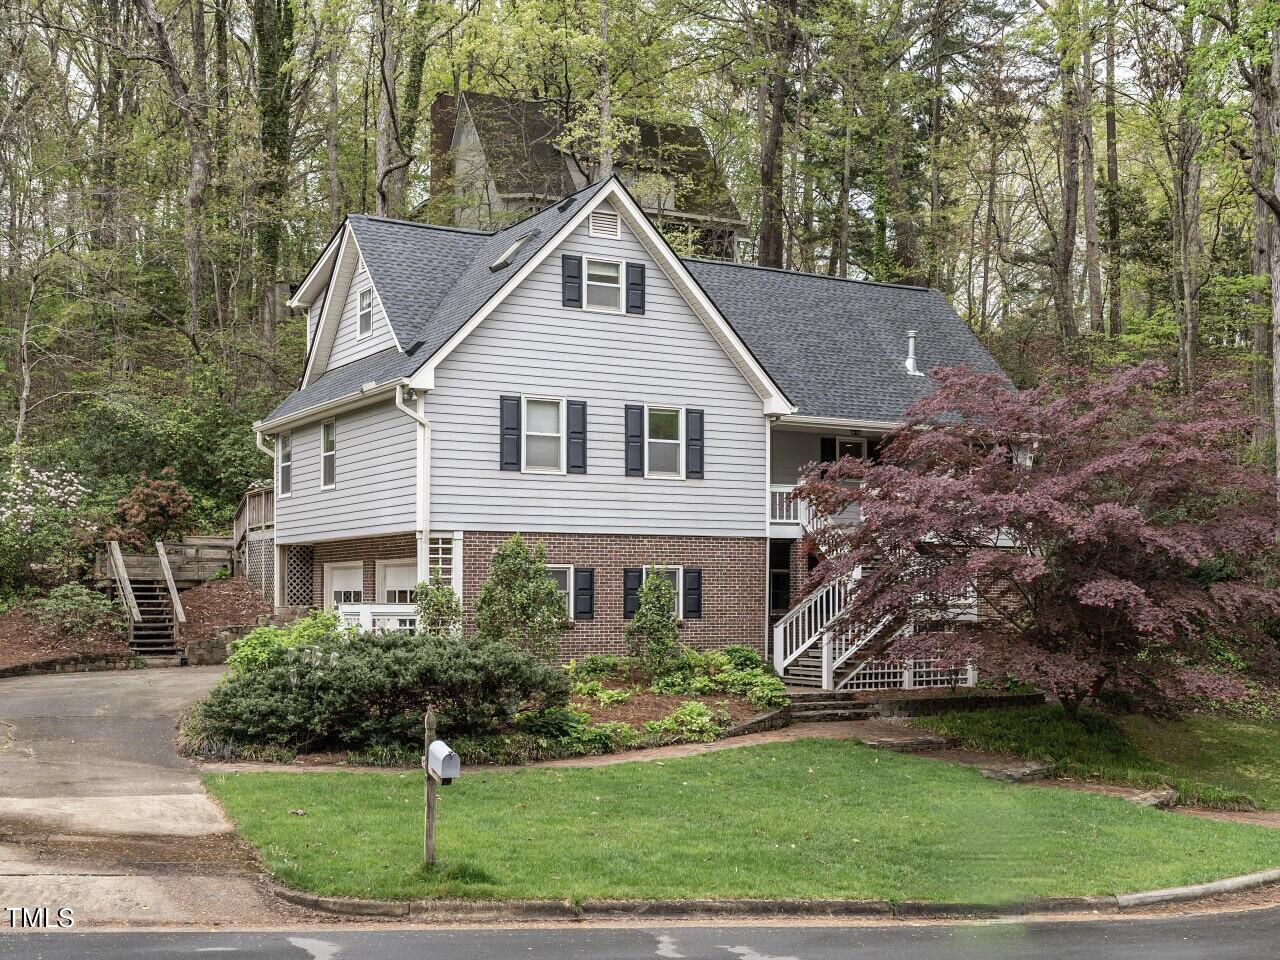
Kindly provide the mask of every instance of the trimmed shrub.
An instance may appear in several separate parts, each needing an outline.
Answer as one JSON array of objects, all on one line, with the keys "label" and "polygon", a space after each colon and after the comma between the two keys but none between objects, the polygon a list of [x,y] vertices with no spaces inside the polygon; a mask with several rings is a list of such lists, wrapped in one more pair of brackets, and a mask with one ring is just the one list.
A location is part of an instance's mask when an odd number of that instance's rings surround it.
[{"label": "trimmed shrub", "polygon": [[414,597],[419,616],[418,631],[436,636],[461,633],[463,621],[463,611],[459,599],[449,584],[437,572],[432,574],[430,581],[423,581],[416,586]]},{"label": "trimmed shrub", "polygon": [[423,712],[428,704],[437,710],[443,734],[486,734],[509,722],[523,705],[537,710],[565,704],[569,685],[563,672],[504,642],[398,632],[370,633],[335,631],[307,645],[265,646],[265,658],[252,668],[230,672],[190,716],[183,733],[195,732],[205,742],[280,746],[299,751],[329,749],[413,748],[421,743]]},{"label": "trimmed shrub", "polygon": [[645,577],[638,594],[638,609],[624,629],[624,636],[629,654],[641,661],[652,674],[661,674],[680,648],[675,606],[676,595],[674,586],[668,578],[651,568]]},{"label": "trimmed shrub", "polygon": [[545,547],[540,540],[531,551],[520,534],[513,534],[494,552],[488,577],[482,586],[476,601],[477,636],[487,641],[505,641],[546,661],[552,660],[557,654],[561,636],[570,624],[563,601],[547,569]]}]

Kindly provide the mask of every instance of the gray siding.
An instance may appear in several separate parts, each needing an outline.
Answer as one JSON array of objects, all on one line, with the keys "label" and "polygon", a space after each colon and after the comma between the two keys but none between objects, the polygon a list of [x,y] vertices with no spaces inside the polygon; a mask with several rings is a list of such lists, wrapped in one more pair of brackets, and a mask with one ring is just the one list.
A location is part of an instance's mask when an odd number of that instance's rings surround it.
[{"label": "gray siding", "polygon": [[414,422],[389,401],[336,417],[336,487],[321,491],[321,424],[317,422],[292,430],[293,468],[292,494],[276,500],[276,538],[280,544],[414,531],[416,523],[416,468],[417,432]]},{"label": "gray siding", "polygon": [[[624,224],[622,240],[590,238],[585,224],[548,257],[436,370],[435,387],[426,397],[426,413],[432,420],[431,521],[435,528],[454,529],[764,536],[766,529],[765,423],[759,398]],[[499,396],[519,393],[583,400],[588,404],[588,474],[540,476],[499,470]],[[625,477],[623,409],[627,402],[685,406],[705,410],[706,476],[702,481]],[[609,256],[647,264],[647,313],[641,317],[561,307],[560,258],[564,252]]]},{"label": "gray siding", "polygon": [[394,335],[375,289],[372,298],[372,332],[362,339],[358,339],[359,298],[361,291],[372,288],[372,281],[361,256],[349,286],[330,354],[327,370],[337,367],[396,345]]},{"label": "gray siding", "polygon": [[771,484],[795,484],[798,480],[802,469],[806,464],[819,460],[821,455],[821,436],[813,433],[775,429],[771,438]]}]

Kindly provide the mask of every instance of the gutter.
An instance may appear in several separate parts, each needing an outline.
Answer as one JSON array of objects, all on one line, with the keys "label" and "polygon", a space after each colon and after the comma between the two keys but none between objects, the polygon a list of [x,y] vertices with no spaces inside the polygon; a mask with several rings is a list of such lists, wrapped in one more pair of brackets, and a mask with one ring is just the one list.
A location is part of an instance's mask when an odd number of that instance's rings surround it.
[{"label": "gutter", "polygon": [[348,394],[334,400],[310,407],[270,422],[256,421],[252,425],[256,432],[276,434],[296,424],[309,422],[328,414],[336,413],[362,406],[388,395],[402,386],[406,386],[408,382],[404,377],[380,384],[370,382],[360,387],[356,392]]}]

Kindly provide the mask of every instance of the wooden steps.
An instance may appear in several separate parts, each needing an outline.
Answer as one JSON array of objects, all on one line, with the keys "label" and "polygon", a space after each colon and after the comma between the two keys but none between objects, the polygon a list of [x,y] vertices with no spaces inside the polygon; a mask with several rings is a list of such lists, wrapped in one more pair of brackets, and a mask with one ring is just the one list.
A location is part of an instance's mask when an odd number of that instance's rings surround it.
[{"label": "wooden steps", "polygon": [[135,601],[142,619],[133,623],[130,644],[131,651],[144,658],[177,658],[182,655],[178,645],[175,615],[165,580],[130,578]]}]

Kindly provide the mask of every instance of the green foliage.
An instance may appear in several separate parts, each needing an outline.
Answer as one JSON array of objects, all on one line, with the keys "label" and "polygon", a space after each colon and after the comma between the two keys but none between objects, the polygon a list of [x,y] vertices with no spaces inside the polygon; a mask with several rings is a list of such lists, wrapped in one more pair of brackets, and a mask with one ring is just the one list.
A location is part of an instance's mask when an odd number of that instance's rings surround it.
[{"label": "green foliage", "polygon": [[660,674],[679,648],[679,637],[675,607],[676,591],[668,577],[651,568],[645,577],[638,593],[638,609],[624,629],[624,635],[629,655],[641,660],[651,673]]},{"label": "green foliage", "polygon": [[337,636],[341,631],[339,618],[335,613],[324,611],[314,611],[282,627],[271,625],[257,627],[248,634],[232,643],[227,663],[232,673],[258,669],[264,666],[275,652],[287,648],[321,643]]},{"label": "green foliage", "polygon": [[709,742],[715,740],[722,734],[728,723],[728,716],[715,714],[703,704],[696,701],[690,701],[682,704],[661,720],[648,720],[645,725],[646,731],[664,741],[685,742]]},{"label": "green foliage", "polygon": [[191,741],[277,746],[299,751],[325,749],[411,748],[421,740],[422,713],[429,704],[438,711],[442,734],[486,734],[509,722],[523,705],[536,710],[565,703],[568,685],[563,673],[505,642],[402,632],[363,633],[324,629],[317,624],[319,636],[302,646],[268,646],[259,665],[230,672],[189,717],[184,732]]},{"label": "green foliage", "polygon": [[614,703],[626,702],[630,697],[630,692],[625,690],[605,687],[598,679],[574,681],[571,687],[571,694],[576,697],[593,699],[602,706],[607,706]]},{"label": "green foliage", "polygon": [[76,640],[83,640],[93,637],[123,637],[125,632],[124,614],[121,605],[102,594],[78,583],[68,583],[53,589],[45,596],[31,601],[30,608],[35,616],[42,624],[53,627],[66,636]]},{"label": "green foliage", "polygon": [[555,658],[561,636],[570,624],[563,602],[547,570],[545,546],[540,540],[531,551],[520,534],[513,534],[495,551],[490,564],[490,572],[480,591],[476,604],[477,635],[486,641],[506,641],[547,661]]},{"label": "green foliage", "polygon": [[589,721],[588,715],[567,707],[551,707],[537,711],[526,711],[518,714],[514,719],[514,725],[517,729],[547,740],[559,740],[567,737],[580,726]]},{"label": "green foliage", "polygon": [[630,658],[599,654],[589,654],[581,660],[570,660],[565,669],[572,679],[584,679],[619,677],[628,673],[635,664]]},{"label": "green foliage", "polygon": [[0,475],[0,596],[11,596],[33,586],[50,586],[65,582],[75,576],[88,561],[87,543],[92,533],[92,525],[86,517],[87,488],[76,474],[64,468],[42,469],[18,460]]},{"label": "green foliage", "polygon": [[151,478],[144,474],[125,496],[118,500],[113,525],[103,533],[103,540],[117,540],[124,546],[143,551],[153,550],[155,541],[179,539],[191,530],[192,522],[189,515],[193,504],[192,496],[175,478],[173,468],[165,467],[158,478]]},{"label": "green foliage", "polygon": [[1254,809],[1256,802],[1247,792],[1201,779],[1201,772],[1185,765],[1179,766],[1152,755],[1131,738],[1115,717],[1083,710],[1074,720],[1059,706],[973,711],[954,711],[920,719],[916,722],[945,736],[958,738],[965,748],[1015,755],[1050,764],[1053,774],[1114,782],[1141,787],[1172,787],[1179,792],[1179,802],[1226,809]]},{"label": "green foliage", "polygon": [[729,693],[744,697],[755,706],[762,708],[780,707],[788,702],[784,684],[754,651],[739,645],[734,645],[722,651],[708,651],[700,653],[686,647],[681,649],[679,655],[669,661],[665,671],[654,678],[651,692],[664,694],[709,695],[719,693]]},{"label": "green foliage", "polygon": [[418,627],[419,631],[435,635],[457,634],[462,630],[463,611],[458,598],[450,585],[446,583],[437,572],[432,575],[430,581],[419,583],[415,591],[415,600],[419,615]]}]

